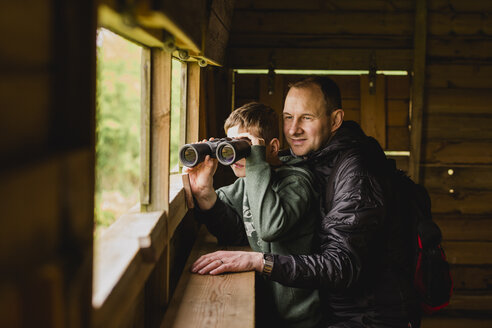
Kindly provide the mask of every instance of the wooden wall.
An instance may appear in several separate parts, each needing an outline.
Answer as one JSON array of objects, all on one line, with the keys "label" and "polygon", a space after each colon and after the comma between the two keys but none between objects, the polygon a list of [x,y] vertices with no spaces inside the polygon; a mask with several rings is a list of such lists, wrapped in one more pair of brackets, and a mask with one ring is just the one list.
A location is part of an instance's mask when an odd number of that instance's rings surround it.
[{"label": "wooden wall", "polygon": [[[492,317],[492,202],[492,98],[492,1],[427,0],[427,40],[425,76],[421,169],[424,184],[431,194],[434,216],[444,234],[444,243],[454,276],[455,294],[449,308],[440,314],[454,319],[449,321],[439,317],[424,322],[424,327],[453,326],[483,327],[492,324],[489,320],[479,320]],[[271,66],[288,69],[369,69],[374,66],[378,69],[412,70],[413,65],[415,10],[415,2],[402,0],[390,1],[377,0],[373,1],[262,0],[247,0],[236,3],[228,59],[232,68],[267,68]],[[236,101],[262,100],[250,90],[261,87],[260,77],[245,76],[236,82]],[[390,115],[396,111],[401,111],[401,98],[387,99],[387,131],[389,135],[403,129],[407,123],[403,115]],[[357,118],[359,101],[355,98],[344,100],[348,115]],[[412,82],[410,77],[404,93],[410,92]],[[387,137],[388,147],[399,138]],[[390,88],[396,86],[392,83],[387,86],[387,96],[391,97]],[[449,169],[454,170],[452,175],[447,174]]]},{"label": "wooden wall", "polygon": [[0,201],[1,205],[0,254],[0,327],[86,327],[90,326],[92,277],[93,206],[94,172],[95,56],[95,1],[37,1],[33,0],[19,1],[10,0],[0,2],[0,117]]},{"label": "wooden wall", "polygon": [[[449,312],[467,311],[466,316],[492,315],[492,205],[492,93],[492,3],[485,1],[429,1],[429,21],[424,112],[422,166],[423,182],[431,194],[434,216],[443,230],[448,258],[452,264],[455,289],[455,296],[450,306]],[[448,173],[449,168],[453,170],[452,175]]]}]

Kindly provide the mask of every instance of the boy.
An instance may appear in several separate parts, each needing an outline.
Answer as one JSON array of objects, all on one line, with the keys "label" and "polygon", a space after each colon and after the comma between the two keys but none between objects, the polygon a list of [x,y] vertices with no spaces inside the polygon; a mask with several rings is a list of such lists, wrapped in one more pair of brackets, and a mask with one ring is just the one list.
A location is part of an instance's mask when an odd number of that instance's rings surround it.
[{"label": "boy", "polygon": [[[213,188],[213,176],[217,167],[217,160],[207,157],[204,162],[195,167],[186,170],[189,174],[191,189],[198,206],[196,213],[197,218],[205,223],[210,232],[216,236],[221,244],[236,245],[248,243],[253,250],[266,253],[285,254],[312,254],[315,221],[318,217],[318,197],[312,186],[314,182],[310,172],[299,166],[291,166],[300,163],[300,159],[289,156],[279,158],[278,119],[273,109],[258,103],[249,103],[233,111],[225,123],[224,128],[230,138],[248,138],[252,143],[250,156],[233,164],[232,168],[238,179],[231,185],[215,190]],[[318,291],[283,286],[275,282],[259,279],[258,293],[267,297],[266,303],[273,305],[273,311],[269,310],[263,319],[260,313],[258,322],[259,326],[300,327],[316,327],[321,321]],[[217,267],[228,264],[219,259],[213,265]],[[257,297],[259,304],[265,299]],[[256,307],[261,311],[264,307]]]}]

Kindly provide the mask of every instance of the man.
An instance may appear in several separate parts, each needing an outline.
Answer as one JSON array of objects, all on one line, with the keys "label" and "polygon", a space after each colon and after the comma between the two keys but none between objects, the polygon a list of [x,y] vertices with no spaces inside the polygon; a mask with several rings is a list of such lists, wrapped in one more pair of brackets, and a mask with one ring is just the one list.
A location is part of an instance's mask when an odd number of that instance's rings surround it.
[{"label": "man", "polygon": [[[311,288],[320,288],[322,300],[331,316],[326,326],[331,327],[418,327],[420,318],[412,285],[412,276],[408,269],[411,264],[411,244],[405,242],[408,238],[408,231],[393,213],[387,163],[384,153],[374,138],[366,137],[358,125],[353,122],[344,122],[339,88],[332,80],[322,77],[311,77],[292,85],[286,97],[284,108],[284,134],[293,154],[305,158],[321,183],[321,210],[322,216],[319,229],[319,251],[314,255],[284,255],[238,252],[217,252],[205,255],[196,261],[192,268],[193,272],[209,273],[210,263],[218,257],[228,264],[212,273],[254,270],[267,273],[272,280],[288,286]],[[331,174],[336,166],[335,175],[330,179]]]}]

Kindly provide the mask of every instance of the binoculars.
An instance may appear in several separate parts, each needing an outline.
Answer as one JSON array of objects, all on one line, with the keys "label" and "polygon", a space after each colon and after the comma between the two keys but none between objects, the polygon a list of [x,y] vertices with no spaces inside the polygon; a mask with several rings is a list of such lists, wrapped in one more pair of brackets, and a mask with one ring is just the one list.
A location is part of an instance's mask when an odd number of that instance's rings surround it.
[{"label": "binoculars", "polygon": [[211,140],[201,143],[193,143],[184,145],[179,152],[179,157],[182,164],[188,167],[193,167],[204,161],[205,157],[209,154],[212,158],[216,158],[222,165],[230,165],[243,158],[249,156],[251,148],[250,142],[243,139],[220,138],[222,139]]}]

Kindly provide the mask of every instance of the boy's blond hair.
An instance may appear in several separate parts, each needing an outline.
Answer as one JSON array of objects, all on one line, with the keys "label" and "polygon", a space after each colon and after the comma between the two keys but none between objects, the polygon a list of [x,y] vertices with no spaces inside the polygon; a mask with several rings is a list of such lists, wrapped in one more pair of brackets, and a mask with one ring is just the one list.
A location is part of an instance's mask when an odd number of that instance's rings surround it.
[{"label": "boy's blond hair", "polygon": [[278,116],[272,108],[263,104],[256,102],[250,102],[238,108],[231,113],[224,124],[224,128],[225,132],[232,127],[237,126],[246,130],[253,135],[264,139],[267,144],[274,138],[278,138],[279,134]]}]

